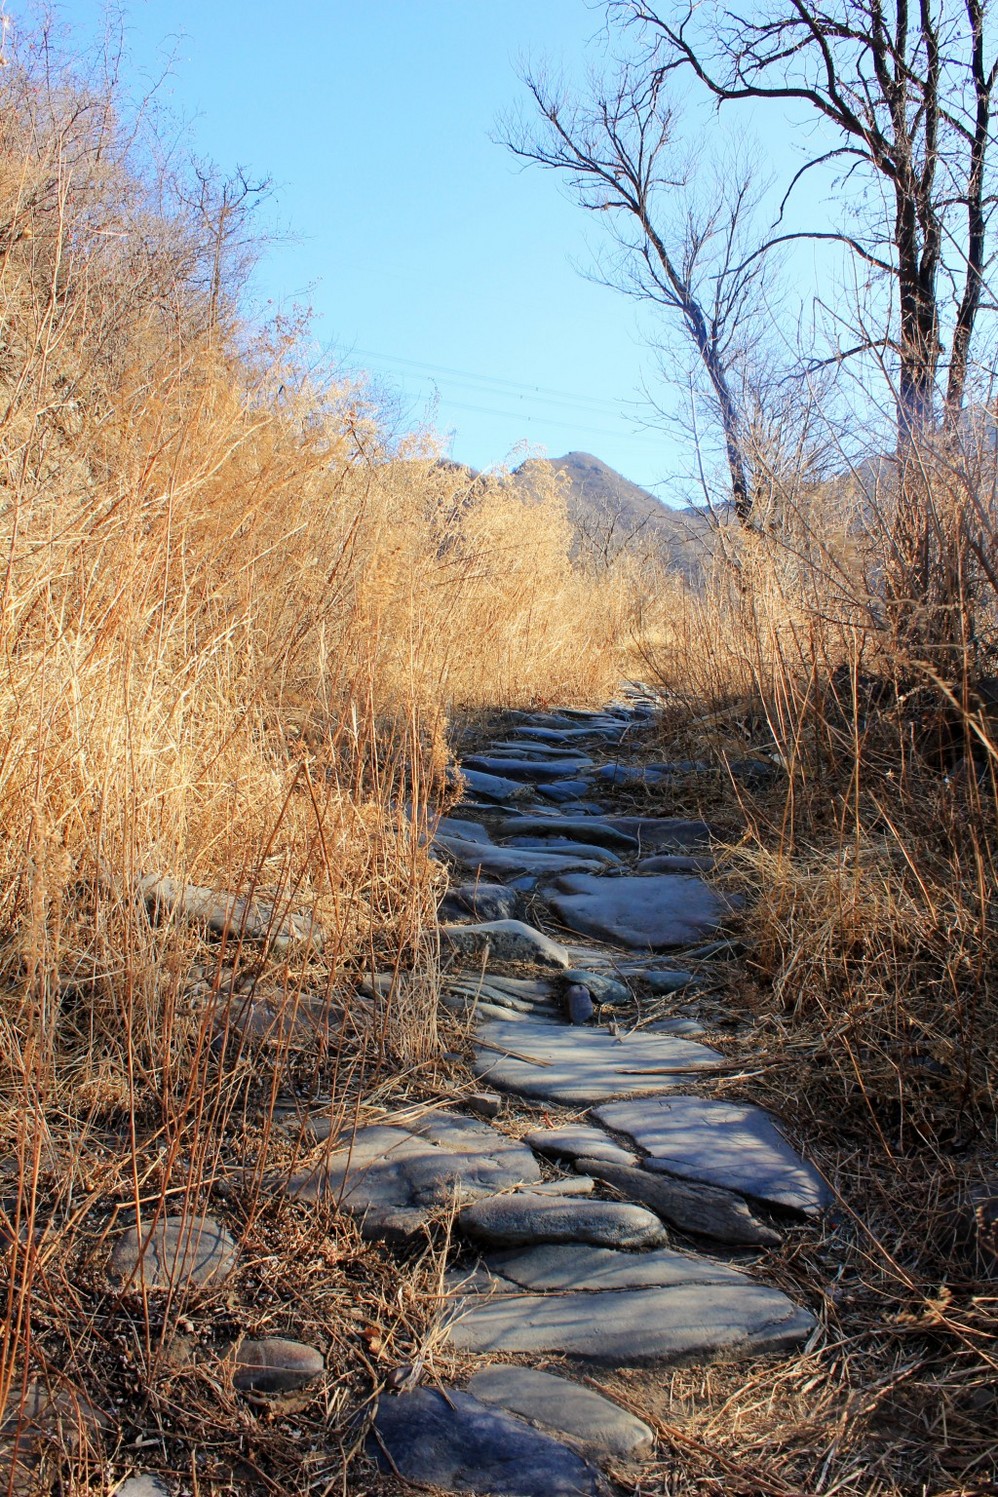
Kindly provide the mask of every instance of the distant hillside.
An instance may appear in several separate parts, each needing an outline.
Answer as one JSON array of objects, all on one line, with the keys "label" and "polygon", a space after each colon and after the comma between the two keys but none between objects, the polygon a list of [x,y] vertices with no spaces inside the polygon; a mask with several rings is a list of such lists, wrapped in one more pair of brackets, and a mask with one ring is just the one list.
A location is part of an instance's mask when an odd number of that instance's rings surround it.
[{"label": "distant hillside", "polygon": [[514,482],[530,490],[538,479],[556,475],[563,486],[570,517],[578,535],[578,549],[595,559],[609,561],[624,549],[665,556],[669,564],[690,575],[698,571],[708,543],[709,516],[697,509],[674,510],[596,457],[584,452],[571,452],[558,459],[530,459],[513,472]]}]

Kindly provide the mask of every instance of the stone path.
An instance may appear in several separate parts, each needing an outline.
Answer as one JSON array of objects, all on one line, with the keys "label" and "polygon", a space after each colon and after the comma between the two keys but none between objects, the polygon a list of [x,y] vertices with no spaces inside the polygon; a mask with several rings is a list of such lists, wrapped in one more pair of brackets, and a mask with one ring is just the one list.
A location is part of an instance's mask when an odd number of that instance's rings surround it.
[{"label": "stone path", "polygon": [[[816,1331],[812,1313],[767,1281],[765,1252],[779,1248],[788,1225],[805,1223],[829,1202],[826,1185],[761,1108],[708,1096],[705,1088],[728,1069],[724,1054],[698,1040],[701,1024],[681,1011],[638,1025],[639,999],[683,1001],[698,985],[682,959],[734,954],[724,935],[738,904],[710,885],[712,827],[701,821],[614,813],[604,800],[626,787],[668,784],[708,766],[629,764],[627,747],[646,731],[655,707],[638,696],[597,714],[571,709],[518,716],[516,728],[465,761],[463,802],[436,827],[435,851],[452,869],[452,887],[442,903],[443,1007],[468,1021],[475,1075],[496,1092],[479,1094],[471,1105],[492,1120],[469,1122],[434,1111],[414,1125],[363,1129],[329,1158],[320,1177],[290,1183],[298,1194],[331,1188],[368,1236],[397,1242],[452,1201],[458,1257],[446,1278],[440,1316],[449,1347],[483,1360],[465,1390],[420,1388],[382,1397],[368,1448],[384,1469],[441,1490],[515,1494],[606,1491],[606,1468],[641,1479],[637,1464],[653,1452],[654,1431],[640,1419],[578,1380],[590,1369],[633,1368],[793,1353]],[[529,1363],[556,1364],[558,1375]]]},{"label": "stone path", "polygon": [[[637,694],[600,713],[572,709],[524,715],[461,770],[462,802],[435,826],[433,854],[450,869],[450,887],[440,904],[441,1006],[465,1028],[471,1068],[483,1088],[454,1107],[428,1105],[334,1137],[326,1113],[299,1120],[316,1145],[307,1169],[270,1183],[301,1202],[329,1201],[390,1251],[425,1244],[427,1232],[450,1221],[453,1247],[437,1305],[439,1336],[456,1358],[474,1360],[468,1387],[407,1386],[379,1397],[366,1449],[384,1470],[422,1487],[522,1497],[608,1492],[608,1471],[637,1485],[656,1441],[652,1425],[585,1384],[599,1369],[644,1368],[791,1354],[817,1331],[814,1316],[774,1284],[766,1263],[790,1225],[805,1226],[829,1203],[827,1187],[766,1111],[717,1094],[731,1063],[708,1043],[688,1003],[703,981],[688,969],[738,950],[728,935],[738,904],[709,883],[715,830],[706,822],[614,811],[627,787],[670,784],[706,768],[693,762],[649,766],[629,759],[652,724],[654,704]],[[238,1265],[238,1244],[214,1217],[166,1215],[149,1226],[126,1228],[116,1240],[109,1269],[122,1300],[222,1287]],[[277,947],[320,941],[310,924],[262,905],[150,876],[140,890],[159,918],[181,917]],[[276,1336],[238,1339],[226,1352],[234,1388],[252,1398],[304,1389],[325,1371],[317,1348]],[[36,1436],[62,1414],[50,1395],[39,1388],[28,1423],[0,1425],[26,1483],[34,1477]],[[154,1477],[136,1475],[119,1494],[164,1492]],[[371,984],[388,994],[398,977],[385,975]],[[628,1386],[640,1409],[642,1380]]]}]

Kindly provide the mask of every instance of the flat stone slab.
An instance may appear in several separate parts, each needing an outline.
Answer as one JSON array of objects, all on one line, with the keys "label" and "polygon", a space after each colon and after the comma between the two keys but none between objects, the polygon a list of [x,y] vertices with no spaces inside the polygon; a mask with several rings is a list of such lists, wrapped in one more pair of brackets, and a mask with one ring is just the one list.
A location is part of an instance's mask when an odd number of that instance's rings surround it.
[{"label": "flat stone slab", "polygon": [[494,1279],[482,1274],[464,1295],[453,1280],[451,1303],[454,1314],[447,1335],[454,1348],[469,1352],[564,1355],[600,1364],[621,1367],[748,1357],[797,1349],[815,1327],[813,1315],[794,1305],[783,1293],[724,1266],[667,1250],[634,1254],[572,1244],[494,1255],[487,1262]]},{"label": "flat stone slab", "polygon": [[524,815],[503,822],[497,833],[500,838],[523,835],[576,840],[598,845],[619,852],[632,852],[640,846],[637,837],[616,827],[604,819],[589,817],[535,817]]},{"label": "flat stone slab", "polygon": [[113,1251],[111,1265],[114,1273],[129,1288],[152,1291],[198,1289],[222,1284],[235,1268],[238,1257],[237,1245],[226,1229],[212,1216],[188,1215],[164,1218],[151,1227],[131,1227],[120,1238]]},{"label": "flat stone slab", "polygon": [[831,1195],[819,1173],[796,1153],[767,1112],[748,1104],[681,1095],[668,1098],[655,1098],[639,1104],[621,1103],[599,1108],[596,1115],[606,1127],[630,1137],[651,1157],[644,1161],[646,1168],[659,1169],[683,1178],[708,1182],[802,1214],[813,1214],[829,1204]]},{"label": "flat stone slab", "polygon": [[487,1078],[490,1085],[543,1101],[587,1106],[610,1098],[671,1091],[688,1080],[690,1072],[711,1069],[725,1060],[719,1053],[688,1039],[634,1033],[615,1037],[606,1030],[581,1028],[537,1020],[522,1028],[491,1020],[479,1026],[474,1064],[475,1074]]},{"label": "flat stone slab", "polygon": [[617,867],[623,866],[620,857],[613,851],[597,844],[559,837],[517,837],[508,838],[502,845],[505,847],[549,853],[569,853],[575,858],[586,859],[598,865]]},{"label": "flat stone slab", "polygon": [[681,818],[621,815],[606,818],[610,825],[636,838],[643,852],[657,852],[684,851],[706,847],[717,834],[716,829],[706,822]]},{"label": "flat stone slab", "polygon": [[501,773],[487,773],[462,765],[460,773],[468,789],[477,797],[499,803],[511,801],[528,793],[527,788],[523,783],[505,776]]},{"label": "flat stone slab", "polygon": [[580,1156],[575,1161],[576,1169],[592,1176],[620,1191],[627,1198],[647,1206],[660,1217],[683,1231],[729,1244],[780,1245],[780,1235],[754,1214],[743,1197],[732,1192],[699,1182],[692,1184],[674,1177],[609,1161]]},{"label": "flat stone slab", "polygon": [[464,958],[478,961],[487,966],[498,965],[522,966],[550,970],[567,970],[571,962],[565,948],[535,928],[517,920],[501,920],[465,926],[441,926],[439,932],[444,950]]},{"label": "flat stone slab", "polygon": [[650,1455],[654,1444],[654,1432],[637,1417],[592,1389],[551,1373],[520,1366],[498,1365],[477,1372],[468,1385],[468,1392],[482,1402],[498,1406],[618,1460],[637,1460]]},{"label": "flat stone slab", "polygon": [[322,949],[323,939],[321,930],[310,916],[291,913],[281,914],[273,903],[182,882],[167,876],[151,874],[138,879],[137,891],[152,913],[161,918],[165,916],[181,917],[206,928],[216,935],[233,941],[246,940],[264,943],[276,953],[283,953],[296,946],[310,946],[317,951]]},{"label": "flat stone slab", "polygon": [[596,772],[596,779],[612,787],[621,788],[653,787],[667,784],[676,777],[674,767],[668,764],[653,765],[605,764]]},{"label": "flat stone slab", "polygon": [[732,910],[733,900],[722,897],[698,877],[674,874],[601,878],[590,873],[567,873],[539,890],[542,896],[563,923],[574,931],[632,949],[653,951],[688,945],[714,933]]},{"label": "flat stone slab", "polygon": [[626,1166],[637,1165],[637,1156],[614,1141],[599,1127],[583,1124],[570,1124],[562,1127],[537,1130],[524,1136],[522,1141],[542,1157],[556,1161],[573,1162],[578,1158]]},{"label": "flat stone slab", "polygon": [[435,1111],[406,1126],[379,1124],[360,1129],[351,1141],[346,1140],[315,1169],[293,1177],[286,1186],[287,1193],[302,1200],[332,1199],[343,1209],[360,1218],[363,1236],[402,1243],[423,1228],[430,1216],[454,1199],[467,1202],[540,1179],[540,1170],[531,1151],[480,1120]]},{"label": "flat stone slab", "polygon": [[480,1201],[460,1212],[457,1221],[460,1230],[473,1240],[495,1247],[514,1246],[539,1243],[587,1243],[625,1249],[642,1249],[658,1246],[667,1239],[658,1216],[641,1207],[619,1202],[558,1197],[524,1191],[511,1195],[503,1195]]},{"label": "flat stone slab", "polygon": [[447,1492],[468,1492],[509,1497],[596,1497],[603,1488],[597,1472],[576,1451],[501,1409],[486,1405],[469,1394],[450,1389],[445,1394],[426,1387],[380,1399],[367,1449],[384,1471],[396,1471],[405,1481]]},{"label": "flat stone slab", "polygon": [[300,1342],[280,1337],[267,1337],[259,1339],[245,1339],[235,1349],[233,1355],[233,1385],[238,1391],[271,1394],[293,1391],[306,1385],[324,1372],[324,1360],[321,1352],[315,1348]]},{"label": "flat stone slab", "polygon": [[572,871],[598,871],[603,865],[602,857],[598,860],[575,851],[548,852],[509,846],[498,847],[484,842],[463,841],[455,838],[438,838],[436,844],[457,861],[464,869],[481,877],[511,879],[525,874],[535,879]]},{"label": "flat stone slab", "polygon": [[555,763],[543,760],[507,758],[499,756],[469,756],[462,764],[462,773],[469,769],[474,773],[499,776],[511,781],[539,783],[567,778],[592,767],[593,761],[587,757],[561,758]]},{"label": "flat stone slab", "polygon": [[514,917],[519,901],[518,893],[504,884],[477,883],[460,885],[447,891],[438,909],[438,917],[448,923],[456,919],[470,918],[480,922]]},{"label": "flat stone slab", "polygon": [[480,841],[488,844],[493,841],[487,829],[479,822],[470,818],[460,817],[439,817],[435,827],[434,836],[442,838],[452,837],[463,841]]}]

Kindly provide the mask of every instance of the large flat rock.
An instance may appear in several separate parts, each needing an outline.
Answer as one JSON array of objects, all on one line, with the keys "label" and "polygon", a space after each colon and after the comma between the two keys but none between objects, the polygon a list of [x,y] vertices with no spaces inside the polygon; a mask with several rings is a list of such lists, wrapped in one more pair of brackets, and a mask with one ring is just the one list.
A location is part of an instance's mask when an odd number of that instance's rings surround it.
[{"label": "large flat rock", "polygon": [[584,858],[598,865],[617,867],[623,866],[620,857],[612,850],[594,843],[556,836],[545,837],[516,836],[507,839],[502,846],[524,850],[530,850],[548,853],[567,853],[577,858]]},{"label": "large flat rock", "polygon": [[601,1128],[586,1124],[567,1124],[559,1128],[540,1129],[525,1135],[522,1141],[543,1157],[557,1161],[573,1163],[577,1158],[626,1166],[636,1166],[638,1157],[614,1141]]},{"label": "large flat rock", "polygon": [[644,1164],[683,1178],[708,1182],[799,1213],[813,1214],[829,1203],[830,1193],[819,1173],[793,1150],[770,1115],[754,1105],[682,1095],[651,1099],[638,1104],[623,1102],[599,1108],[596,1115],[606,1127],[630,1137],[651,1156]]},{"label": "large flat rock", "polygon": [[469,769],[474,773],[498,776],[513,781],[539,783],[569,777],[592,767],[593,761],[585,756],[561,757],[554,763],[543,760],[496,756],[469,756],[462,764],[462,773]]},{"label": "large flat rock", "polygon": [[535,879],[573,871],[597,871],[604,865],[602,857],[592,857],[575,850],[548,851],[510,846],[498,847],[488,843],[448,837],[438,837],[435,844],[456,860],[463,869],[480,877],[511,879],[526,875]]},{"label": "large flat rock", "polygon": [[725,1059],[717,1052],[695,1042],[675,1037],[636,1033],[615,1036],[605,1030],[574,1027],[537,1020],[520,1027],[493,1020],[479,1026],[474,1071],[495,1086],[533,1099],[566,1105],[591,1105],[610,1098],[671,1091],[688,1079],[689,1073],[714,1067]]},{"label": "large flat rock", "polygon": [[556,1374],[520,1366],[496,1365],[484,1369],[473,1377],[468,1385],[468,1392],[481,1401],[498,1406],[618,1460],[634,1460],[650,1455],[654,1442],[653,1432],[643,1421],[595,1391]]},{"label": "large flat rock", "polygon": [[658,1218],[649,1210],[622,1202],[568,1198],[564,1199],[534,1192],[520,1192],[479,1201],[461,1211],[457,1219],[460,1230],[473,1240],[495,1247],[540,1243],[586,1243],[625,1249],[643,1249],[660,1245],[667,1237]]},{"label": "large flat rock", "polygon": [[602,878],[591,873],[566,873],[540,890],[541,895],[566,926],[580,933],[632,949],[653,951],[689,945],[714,933],[729,914],[733,905],[699,878],[685,875],[655,875]]},{"label": "large flat rock", "polygon": [[538,1182],[541,1173],[532,1152],[481,1121],[435,1111],[406,1126],[376,1124],[359,1130],[352,1140],[345,1139],[315,1168],[293,1177],[286,1186],[288,1193],[302,1200],[329,1199],[360,1219],[364,1236],[402,1242],[419,1231],[431,1216],[454,1200],[470,1202],[516,1185]]},{"label": "large flat rock", "polygon": [[520,781],[507,777],[501,773],[489,773],[462,766],[460,773],[467,787],[476,797],[499,803],[504,803],[524,796],[527,792],[527,787]]},{"label": "large flat rock", "polygon": [[643,852],[659,852],[682,851],[706,847],[717,834],[716,828],[705,822],[680,818],[633,815],[621,815],[606,818],[610,825],[636,838]]},{"label": "large flat rock", "polygon": [[227,1230],[213,1216],[192,1215],[165,1217],[150,1227],[130,1227],[119,1240],[112,1255],[112,1269],[128,1288],[139,1290],[171,1290],[175,1292],[221,1285],[233,1271],[238,1260],[237,1245]]},{"label": "large flat rock", "polygon": [[481,962],[485,967],[502,966],[525,967],[546,970],[563,970],[569,968],[570,960],[566,949],[532,926],[516,920],[500,920],[470,925],[442,926],[438,932],[445,951],[463,958]]},{"label": "large flat rock", "polygon": [[[466,1294],[454,1285],[448,1338],[457,1349],[472,1352],[563,1355],[617,1367],[745,1357],[796,1349],[815,1327],[810,1313],[793,1305],[783,1293],[722,1266],[665,1250],[635,1255],[604,1249],[568,1246],[535,1249],[528,1253],[498,1255],[489,1261],[494,1278],[481,1274]],[[519,1286],[524,1279],[536,1288]]]},{"label": "large flat rock", "polygon": [[736,1193],[700,1182],[687,1182],[676,1177],[600,1159],[581,1156],[576,1159],[576,1169],[613,1187],[628,1199],[646,1205],[660,1217],[682,1231],[729,1244],[778,1245],[781,1237],[751,1211],[745,1199]]},{"label": "large flat rock", "polygon": [[631,852],[639,847],[638,839],[630,833],[621,830],[603,818],[587,817],[538,817],[524,815],[504,820],[497,833],[500,837],[529,836],[576,840],[599,845],[618,852]]},{"label": "large flat rock", "polygon": [[515,1497],[596,1497],[602,1487],[597,1473],[576,1451],[501,1409],[484,1404],[468,1394],[449,1389],[446,1394],[426,1387],[395,1396],[383,1396],[379,1402],[368,1450],[384,1471],[395,1472],[408,1482],[446,1492],[466,1492]]}]

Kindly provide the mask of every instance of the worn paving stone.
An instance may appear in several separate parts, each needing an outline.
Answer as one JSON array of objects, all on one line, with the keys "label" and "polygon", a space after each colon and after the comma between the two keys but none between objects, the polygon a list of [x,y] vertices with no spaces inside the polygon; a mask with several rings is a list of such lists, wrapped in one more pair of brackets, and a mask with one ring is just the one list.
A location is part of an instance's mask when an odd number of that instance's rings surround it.
[{"label": "worn paving stone", "polygon": [[583,1124],[569,1124],[562,1127],[536,1130],[525,1135],[521,1141],[543,1157],[556,1161],[572,1162],[584,1158],[627,1166],[637,1164],[637,1155],[625,1149],[613,1140],[598,1126]]},{"label": "worn paving stone", "polygon": [[645,1168],[660,1169],[679,1177],[707,1182],[802,1214],[814,1214],[830,1202],[830,1192],[818,1172],[797,1154],[767,1112],[749,1104],[681,1095],[651,1099],[639,1104],[619,1103],[597,1109],[596,1116],[609,1128],[634,1139],[651,1157],[645,1161]]},{"label": "worn paving stone", "polygon": [[543,1371],[520,1366],[496,1365],[479,1371],[468,1384],[468,1392],[482,1402],[497,1405],[617,1460],[637,1460],[649,1456],[654,1446],[654,1432],[637,1417],[602,1395],[571,1380]]},{"label": "worn paving stone", "polygon": [[531,1150],[491,1128],[486,1122],[435,1111],[406,1126],[378,1124],[363,1129],[328,1156],[317,1168],[294,1176],[286,1185],[287,1193],[301,1200],[333,1199],[343,1209],[360,1218],[363,1236],[403,1243],[423,1228],[430,1216],[454,1199],[472,1201],[507,1188],[540,1180],[540,1170]]},{"label": "worn paving stone", "polygon": [[324,1360],[321,1352],[311,1346],[282,1337],[268,1337],[259,1339],[244,1339],[235,1349],[233,1355],[233,1385],[238,1391],[271,1394],[292,1391],[305,1386],[324,1372]]},{"label": "worn paving stone", "polygon": [[601,765],[593,777],[602,783],[615,788],[655,787],[668,784],[677,778],[674,767],[670,765],[633,765],[621,763]]},{"label": "worn paving stone", "polygon": [[234,941],[243,940],[263,942],[276,953],[283,953],[297,946],[310,946],[317,951],[322,949],[323,939],[321,930],[311,917],[292,913],[280,913],[274,904],[183,882],[167,876],[151,874],[138,879],[137,893],[157,916],[180,917],[207,928],[214,934]]},{"label": "worn paving stone", "polygon": [[601,878],[590,873],[566,873],[538,891],[568,929],[622,946],[640,950],[658,950],[688,945],[713,933],[731,912],[733,899],[722,897],[699,878],[685,875],[654,875]]},{"label": "worn paving stone", "polygon": [[631,999],[630,989],[622,982],[617,979],[578,968],[571,968],[559,976],[560,980],[566,984],[577,983],[586,987],[597,1002],[610,1005],[624,1003]]},{"label": "worn paving stone", "polygon": [[538,794],[546,800],[569,807],[575,807],[584,798],[591,787],[589,780],[577,779],[565,779],[538,786]]},{"label": "worn paving stone", "polygon": [[560,759],[557,764],[533,759],[517,759],[492,756],[474,755],[462,762],[462,773],[467,769],[479,774],[497,775],[512,781],[539,783],[567,778],[592,767],[593,761],[585,755]]},{"label": "worn paving stone", "polygon": [[602,846],[613,851],[626,853],[636,851],[639,846],[638,838],[601,818],[537,817],[523,815],[503,822],[497,832],[497,836],[505,837],[525,835],[579,840]]},{"label": "worn paving stone", "polygon": [[494,1247],[514,1246],[538,1243],[586,1243],[628,1249],[642,1249],[657,1246],[667,1239],[658,1216],[642,1207],[625,1203],[594,1200],[559,1199],[534,1192],[522,1191],[516,1194],[495,1196],[475,1203],[458,1213],[457,1223],[462,1233],[475,1241]]},{"label": "worn paving stone", "polygon": [[118,1486],[114,1490],[113,1497],[169,1497],[169,1489],[162,1481],[150,1474],[138,1474],[127,1478]]},{"label": "worn paving stone", "polygon": [[542,1101],[583,1105],[639,1093],[667,1092],[683,1084],[691,1072],[711,1069],[724,1060],[719,1053],[690,1040],[637,1033],[615,1036],[604,1030],[574,1027],[537,1020],[516,1031],[502,1022],[491,1020],[478,1028],[474,1071],[494,1086]]},{"label": "worn paving stone", "polygon": [[509,846],[497,846],[480,842],[466,842],[452,838],[438,838],[437,844],[468,872],[481,877],[513,879],[524,874],[534,880],[574,870],[596,872],[603,866],[603,862],[576,852],[562,851],[553,852]]},{"label": "worn paving stone", "polygon": [[564,1355],[605,1365],[623,1367],[749,1357],[797,1349],[814,1328],[814,1318],[779,1291],[719,1264],[662,1249],[636,1254],[570,1244],[492,1255],[487,1264],[495,1278],[490,1282],[482,1275],[463,1292],[452,1278],[448,1338],[456,1349],[473,1352]]},{"label": "worn paving stone", "polygon": [[729,1244],[780,1245],[780,1235],[755,1215],[741,1196],[718,1187],[701,1183],[691,1184],[670,1176],[583,1156],[575,1159],[575,1167],[620,1191],[628,1199],[644,1204],[679,1230]]},{"label": "worn paving stone", "polygon": [[640,860],[636,865],[636,871],[643,873],[708,873],[712,871],[717,861],[710,855],[654,854]]},{"label": "worn paving stone", "polygon": [[451,837],[466,841],[479,841],[491,844],[492,838],[487,828],[478,821],[469,818],[446,816],[437,818],[434,829],[434,837]]},{"label": "worn paving stone", "polygon": [[212,1216],[188,1215],[164,1218],[149,1228],[130,1227],[119,1240],[112,1253],[112,1270],[129,1288],[152,1290],[181,1290],[220,1286],[234,1270],[238,1257],[237,1245],[227,1230]]},{"label": "worn paving stone", "polygon": [[518,836],[505,839],[503,847],[551,853],[571,853],[574,857],[587,859],[595,863],[610,867],[623,867],[622,861],[616,853],[605,847],[568,838],[552,837],[547,838]]},{"label": "worn paving stone", "polygon": [[442,926],[439,932],[443,948],[451,954],[481,962],[490,966],[511,965],[553,970],[569,968],[569,957],[565,948],[532,926],[516,920],[503,920],[465,926]]},{"label": "worn paving stone", "polygon": [[384,1471],[396,1470],[406,1481],[448,1492],[469,1492],[509,1497],[595,1497],[603,1490],[598,1474],[577,1452],[505,1411],[480,1402],[467,1393],[420,1388],[392,1397],[380,1398],[368,1450]]},{"label": "worn paving stone", "polygon": [[505,803],[522,797],[529,792],[528,787],[519,781],[505,776],[501,773],[488,773],[461,765],[460,775],[466,786],[476,797],[498,803]]},{"label": "worn paving stone", "polygon": [[461,885],[448,889],[438,908],[438,919],[446,923],[471,919],[482,922],[511,918],[515,915],[520,899],[518,892],[502,884],[477,883]]},{"label": "worn paving stone", "polygon": [[640,975],[653,994],[660,995],[667,995],[678,992],[697,982],[693,974],[685,971],[670,971],[653,969],[645,971]]},{"label": "worn paving stone", "polygon": [[655,852],[686,851],[706,847],[717,834],[716,828],[703,821],[666,817],[620,815],[606,818],[610,825],[634,837],[643,853]]}]

